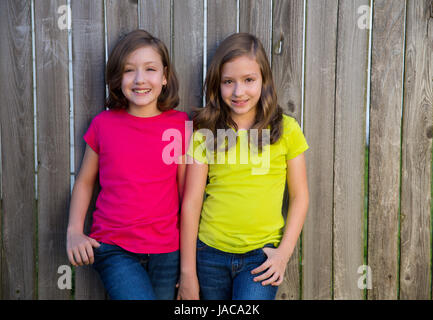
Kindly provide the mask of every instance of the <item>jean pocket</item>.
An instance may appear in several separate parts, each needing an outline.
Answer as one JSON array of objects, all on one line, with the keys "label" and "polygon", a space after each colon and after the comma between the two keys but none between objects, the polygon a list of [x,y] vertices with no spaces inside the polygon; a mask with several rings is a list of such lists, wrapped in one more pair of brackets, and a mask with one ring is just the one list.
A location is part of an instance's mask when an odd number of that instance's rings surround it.
[{"label": "jean pocket", "polygon": [[264,247],[260,250],[265,258],[267,259],[268,257],[263,249],[266,248],[274,248],[272,249],[277,248],[271,243],[264,245]]},{"label": "jean pocket", "polygon": [[100,251],[102,249],[103,243],[101,242],[97,242],[101,245],[98,247],[93,247],[94,252]]},{"label": "jean pocket", "polygon": [[198,239],[197,238],[197,242],[196,246],[197,250],[202,250],[206,248],[208,246],[205,243]]}]

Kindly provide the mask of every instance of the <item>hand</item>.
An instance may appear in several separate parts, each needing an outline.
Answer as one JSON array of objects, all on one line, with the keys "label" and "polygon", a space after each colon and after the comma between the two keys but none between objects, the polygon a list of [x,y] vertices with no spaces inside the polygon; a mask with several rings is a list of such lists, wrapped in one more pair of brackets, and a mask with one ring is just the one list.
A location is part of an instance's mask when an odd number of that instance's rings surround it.
[{"label": "hand", "polygon": [[181,274],[180,279],[180,281],[177,287],[179,288],[177,298],[177,300],[199,300],[199,285],[197,276],[198,275],[190,273],[192,274]]},{"label": "hand", "polygon": [[100,245],[96,240],[87,236],[82,233],[68,233],[67,238],[67,250],[68,258],[70,262],[73,266],[80,266],[84,265],[93,264],[94,260],[93,247],[97,249]]},{"label": "hand", "polygon": [[254,281],[262,281],[263,286],[270,284],[274,286],[277,286],[281,284],[283,280],[286,266],[289,260],[290,256],[284,255],[278,248],[274,249],[275,248],[264,247],[263,250],[268,258],[263,264],[256,268],[251,271],[252,274],[257,274],[265,270],[268,270],[261,275],[254,278]]}]

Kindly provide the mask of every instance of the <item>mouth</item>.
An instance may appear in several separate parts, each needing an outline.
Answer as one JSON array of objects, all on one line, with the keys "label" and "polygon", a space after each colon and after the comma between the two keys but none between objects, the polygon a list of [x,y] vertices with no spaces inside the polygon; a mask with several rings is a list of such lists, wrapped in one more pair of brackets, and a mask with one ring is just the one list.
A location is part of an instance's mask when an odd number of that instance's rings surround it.
[{"label": "mouth", "polygon": [[248,104],[246,103],[250,100],[248,99],[240,100],[239,98],[238,100],[234,100],[230,101],[232,102],[232,105],[237,106],[242,106],[246,104]]},{"label": "mouth", "polygon": [[132,89],[132,90],[135,94],[142,95],[146,95],[150,93],[151,91],[151,89]]}]

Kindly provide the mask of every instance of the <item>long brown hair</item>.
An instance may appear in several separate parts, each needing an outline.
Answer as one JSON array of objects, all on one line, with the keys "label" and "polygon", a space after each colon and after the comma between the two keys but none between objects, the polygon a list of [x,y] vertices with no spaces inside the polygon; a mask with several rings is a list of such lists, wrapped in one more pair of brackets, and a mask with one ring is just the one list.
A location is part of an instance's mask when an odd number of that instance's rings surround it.
[{"label": "long brown hair", "polygon": [[[262,83],[261,96],[257,105],[257,110],[255,120],[250,129],[257,129],[258,133],[258,146],[260,151],[262,144],[262,130],[270,128],[270,143],[272,144],[279,140],[282,133],[282,109],[277,103],[277,96],[272,76],[272,72],[263,46],[259,39],[253,35],[246,33],[236,33],[223,40],[217,49],[207,72],[204,88],[206,103],[205,107],[200,109],[196,109],[193,116],[193,120],[194,130],[201,129],[210,129],[216,138],[217,129],[229,129],[230,127],[238,129],[236,124],[230,114],[230,107],[223,101],[220,90],[222,68],[224,64],[238,57],[246,55],[254,58],[260,67],[262,79]],[[225,142],[214,139],[214,150],[222,149],[220,144]]]},{"label": "long brown hair", "polygon": [[179,102],[179,97],[178,93],[179,85],[174,67],[171,63],[167,48],[162,41],[144,30],[137,29],[127,34],[119,40],[111,52],[107,62],[106,71],[106,82],[108,86],[109,95],[104,106],[110,109],[126,109],[128,106],[128,102],[121,89],[121,84],[126,60],[129,54],[139,48],[149,46],[156,50],[160,56],[164,69],[164,74],[167,80],[167,85],[163,86],[162,90],[157,101],[157,106],[160,111],[164,111],[172,109],[178,106]]}]

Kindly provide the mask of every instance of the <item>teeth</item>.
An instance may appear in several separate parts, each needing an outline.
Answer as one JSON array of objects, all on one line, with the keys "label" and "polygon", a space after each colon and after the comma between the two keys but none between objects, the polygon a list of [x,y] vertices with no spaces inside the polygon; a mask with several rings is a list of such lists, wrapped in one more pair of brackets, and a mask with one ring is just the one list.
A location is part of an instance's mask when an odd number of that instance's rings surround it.
[{"label": "teeth", "polygon": [[134,90],[134,92],[139,93],[147,93],[151,91],[150,89],[145,89],[143,90]]}]

